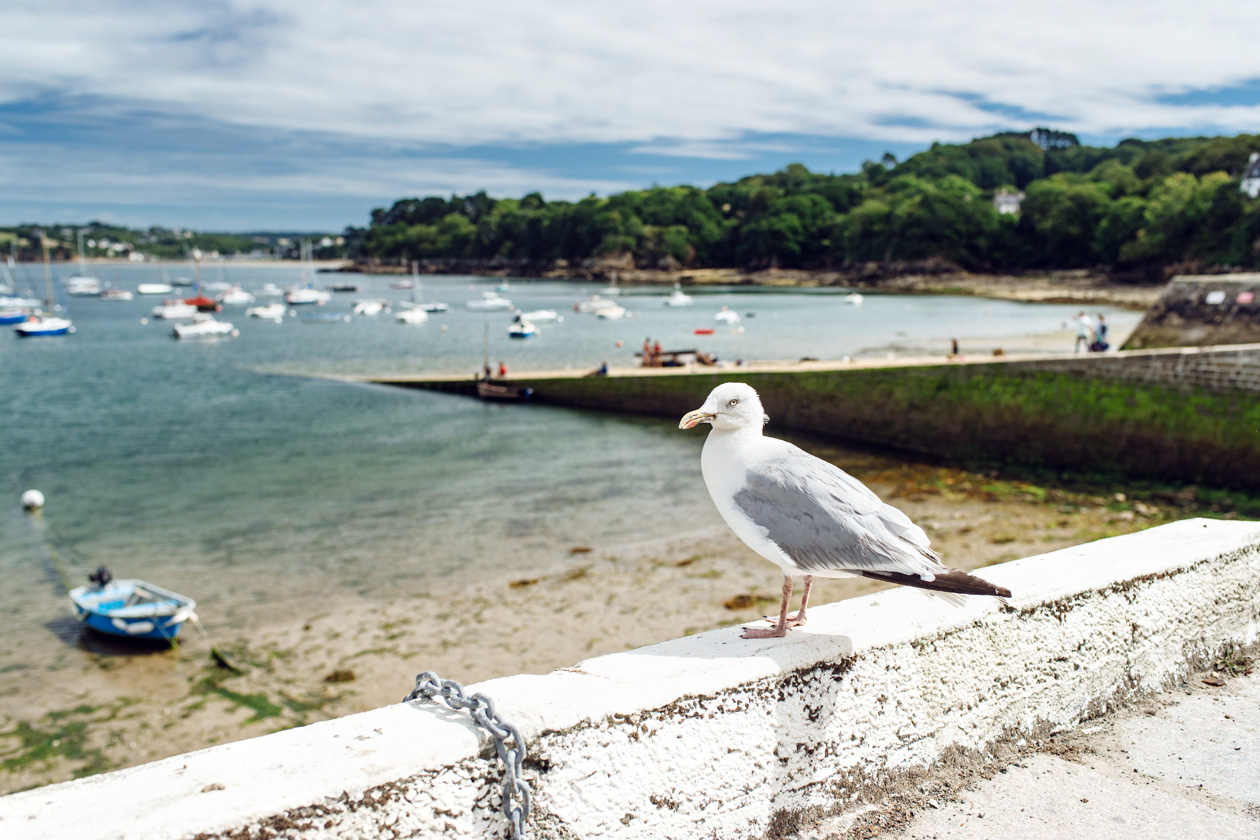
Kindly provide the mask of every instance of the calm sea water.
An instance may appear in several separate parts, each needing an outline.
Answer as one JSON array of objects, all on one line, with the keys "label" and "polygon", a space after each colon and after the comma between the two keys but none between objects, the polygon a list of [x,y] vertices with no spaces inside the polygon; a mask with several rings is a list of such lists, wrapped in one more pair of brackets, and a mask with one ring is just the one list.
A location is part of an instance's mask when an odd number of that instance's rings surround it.
[{"label": "calm sea water", "polygon": [[[600,415],[532,405],[491,405],[460,397],[290,375],[382,372],[471,373],[481,366],[488,322],[490,360],[520,370],[629,365],[646,336],[672,349],[700,347],[724,359],[835,358],[915,343],[945,352],[950,337],[1015,336],[1057,330],[1077,308],[948,297],[866,296],[863,307],[848,306],[837,292],[715,289],[698,294],[691,309],[666,308],[661,290],[628,289],[621,300],[637,317],[611,323],[570,310],[584,290],[574,284],[514,281],[508,294],[522,309],[557,308],[566,318],[526,342],[507,338],[508,313],[476,314],[463,305],[494,284],[467,277],[425,277],[423,296],[453,305],[421,326],[403,326],[388,315],[315,325],[290,316],[277,323],[246,318],[240,306],[218,316],[238,325],[240,338],[205,342],[173,340],[166,321],[141,322],[158,300],[147,296],[128,302],[70,299],[73,337],[23,340],[0,334],[0,364],[7,408],[0,462],[0,568],[0,609],[11,622],[0,645],[0,675],[27,661],[75,662],[49,654],[66,649],[63,575],[76,585],[99,565],[192,595],[210,632],[247,633],[250,627],[354,595],[376,600],[420,590],[437,577],[495,580],[543,571],[565,562],[572,545],[598,546],[684,534],[719,522],[700,481],[698,456],[704,435],[679,433],[673,421]],[[296,268],[203,268],[202,281],[285,286],[301,279]],[[322,311],[349,311],[356,296],[407,298],[384,277],[354,277],[363,294],[338,294]],[[95,274],[122,289],[162,279],[157,268],[106,268]],[[713,336],[694,336],[723,305],[743,314],[742,332],[719,326]],[[20,512],[19,495],[32,487],[49,499],[41,521]],[[42,268],[19,268],[19,284],[42,291]],[[1122,327],[1137,316],[1104,308]],[[348,278],[318,274],[317,285]]]}]

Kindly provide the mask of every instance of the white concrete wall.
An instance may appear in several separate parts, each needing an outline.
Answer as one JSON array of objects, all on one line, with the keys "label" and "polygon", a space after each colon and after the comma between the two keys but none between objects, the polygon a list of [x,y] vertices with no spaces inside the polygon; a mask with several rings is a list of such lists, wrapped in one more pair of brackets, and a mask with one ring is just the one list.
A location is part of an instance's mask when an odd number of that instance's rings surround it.
[{"label": "white concrete wall", "polygon": [[[1196,519],[992,567],[982,573],[1016,593],[1008,605],[980,598],[959,609],[904,588],[812,609],[810,625],[782,640],[741,640],[735,627],[598,658],[543,676],[514,676],[478,685],[528,740],[527,776],[535,793],[532,838],[760,838],[776,818],[803,808],[834,809],[864,785],[937,761],[953,747],[981,751],[995,743],[1067,727],[1140,693],[1156,690],[1228,643],[1253,644],[1260,633],[1260,524]],[[497,810],[501,768],[465,716],[431,704],[400,705],[0,799],[0,836],[5,838],[350,837],[503,837],[508,825]],[[409,688],[412,675],[399,675],[400,695]]]}]

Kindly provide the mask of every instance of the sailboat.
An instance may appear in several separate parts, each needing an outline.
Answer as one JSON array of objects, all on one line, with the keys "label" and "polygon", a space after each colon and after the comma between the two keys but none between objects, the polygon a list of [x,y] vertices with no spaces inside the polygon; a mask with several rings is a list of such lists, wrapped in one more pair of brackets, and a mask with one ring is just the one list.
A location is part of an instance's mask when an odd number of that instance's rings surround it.
[{"label": "sailboat", "polygon": [[100,279],[87,274],[83,245],[84,231],[80,228],[77,233],[79,270],[79,274],[67,278],[65,285],[66,294],[72,296],[98,296],[102,289]]},{"label": "sailboat", "polygon": [[294,286],[285,294],[285,300],[290,306],[313,305],[323,306],[331,300],[331,294],[325,290],[315,289],[312,276],[313,270],[313,260],[311,256],[309,243],[304,240],[300,244],[301,268],[301,276],[305,285]]},{"label": "sailboat", "polygon": [[39,314],[29,316],[28,319],[14,326],[15,331],[20,338],[65,335],[75,332],[73,324],[67,319],[58,317],[54,314],[56,310],[53,291],[53,282],[46,238],[43,242],[46,279],[47,310]]}]

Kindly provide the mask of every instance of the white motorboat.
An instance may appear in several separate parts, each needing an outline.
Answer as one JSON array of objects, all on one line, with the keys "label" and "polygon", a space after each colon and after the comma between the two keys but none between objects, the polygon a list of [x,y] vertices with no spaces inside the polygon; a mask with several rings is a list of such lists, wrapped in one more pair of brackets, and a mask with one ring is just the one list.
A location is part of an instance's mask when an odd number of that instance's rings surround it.
[{"label": "white motorboat", "polygon": [[741,320],[739,315],[724,305],[721,310],[715,316],[715,322],[727,324],[737,324]]},{"label": "white motorboat", "polygon": [[391,301],[383,299],[365,299],[355,301],[352,308],[353,313],[357,315],[372,316],[378,315],[384,312],[389,312],[391,308]]},{"label": "white motorboat", "polygon": [[664,301],[665,306],[678,307],[693,305],[693,297],[682,291],[680,287],[676,285],[673,291]]},{"label": "white motorboat", "polygon": [[249,317],[279,321],[283,319],[287,311],[286,304],[279,302],[273,302],[271,303],[247,308],[244,313]]},{"label": "white motorboat", "polygon": [[99,279],[95,277],[82,275],[76,275],[66,279],[64,283],[65,294],[72,296],[98,296],[101,292],[102,287]]},{"label": "white motorboat", "polygon": [[255,296],[244,290],[238,285],[234,285],[223,291],[217,296],[217,300],[221,303],[227,305],[247,305],[255,302]]},{"label": "white motorboat", "polygon": [[534,323],[558,323],[563,321],[563,317],[559,315],[557,311],[552,309],[541,309],[528,312],[518,312],[518,317],[522,320],[528,321]]},{"label": "white motorboat", "polygon": [[308,286],[290,289],[285,295],[286,302],[291,306],[308,305],[323,305],[331,301],[331,293]]},{"label": "white motorboat", "polygon": [[113,287],[107,287],[102,290],[97,297],[102,300],[125,301],[132,300],[134,296],[132,291]]},{"label": "white motorboat", "polygon": [[844,301],[850,305],[860,306],[863,302],[863,296],[859,293],[853,292],[844,296]]},{"label": "white motorboat", "polygon": [[173,320],[192,320],[198,313],[197,306],[181,301],[173,300],[154,307],[151,311],[151,316],[156,319]]},{"label": "white motorboat", "polygon": [[397,313],[396,318],[398,322],[405,324],[422,324],[428,322],[428,312],[420,308],[406,308]]},{"label": "white motorboat", "polygon": [[614,304],[612,305],[603,307],[595,311],[596,318],[610,320],[618,320],[624,318],[628,313],[626,309],[619,305]]},{"label": "white motorboat", "polygon": [[160,295],[171,294],[173,291],[173,286],[168,283],[142,283],[137,286],[137,293],[141,295]]},{"label": "white motorboat", "polygon": [[180,339],[210,338],[227,337],[237,337],[239,332],[232,323],[219,321],[211,315],[199,313],[194,319],[188,322],[176,323],[172,330],[173,337]]},{"label": "white motorboat", "polygon": [[501,297],[497,292],[491,291],[484,291],[480,299],[476,299],[466,302],[466,307],[471,310],[478,311],[510,311],[515,308],[512,302],[508,299]]},{"label": "white motorboat", "polygon": [[574,311],[581,313],[592,314],[597,314],[601,309],[612,308],[619,308],[619,305],[614,301],[606,299],[597,294],[593,294],[586,300],[576,302],[573,306]]},{"label": "white motorboat", "polygon": [[258,289],[254,292],[256,298],[282,298],[285,294],[285,290],[273,283],[267,283],[262,288]]}]

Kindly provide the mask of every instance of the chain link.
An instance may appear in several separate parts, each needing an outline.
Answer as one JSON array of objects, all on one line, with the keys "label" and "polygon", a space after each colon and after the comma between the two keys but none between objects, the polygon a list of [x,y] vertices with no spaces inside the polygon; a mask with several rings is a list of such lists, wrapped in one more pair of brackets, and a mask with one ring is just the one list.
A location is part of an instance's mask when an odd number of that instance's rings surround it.
[{"label": "chain link", "polygon": [[489,733],[496,751],[505,766],[501,806],[512,828],[512,840],[526,840],[526,824],[530,809],[530,790],[523,777],[523,762],[526,751],[524,739],[516,727],[501,718],[495,710],[493,700],[480,692],[468,698],[462,685],[456,681],[441,679],[431,670],[417,675],[414,689],[405,697],[403,703],[422,698],[430,700],[440,696],[449,707],[458,711],[468,711],[477,725]]}]

